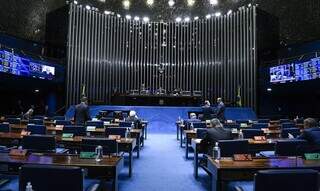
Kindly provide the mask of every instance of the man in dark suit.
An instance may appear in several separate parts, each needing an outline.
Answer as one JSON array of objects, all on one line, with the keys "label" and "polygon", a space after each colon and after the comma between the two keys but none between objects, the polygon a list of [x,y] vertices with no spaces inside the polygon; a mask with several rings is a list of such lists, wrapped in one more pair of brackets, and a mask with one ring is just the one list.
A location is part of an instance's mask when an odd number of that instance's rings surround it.
[{"label": "man in dark suit", "polygon": [[91,120],[91,118],[89,112],[88,100],[87,97],[82,97],[81,99],[81,103],[77,105],[76,104],[75,111],[75,117],[74,115],[76,125],[85,125],[86,121]]},{"label": "man in dark suit", "polygon": [[320,146],[320,128],[319,128],[316,120],[312,118],[308,118],[304,120],[304,129],[300,136],[296,137],[299,139],[303,139],[307,141],[311,145],[316,145]]},{"label": "man in dark suit", "polygon": [[212,119],[212,110],[210,102],[207,100],[204,102],[204,105],[202,107],[203,116],[202,120],[208,120]]},{"label": "man in dark suit", "polygon": [[205,153],[210,154],[212,153],[212,149],[216,142],[220,140],[229,140],[233,139],[231,131],[228,129],[223,128],[223,126],[217,118],[215,118],[210,121],[210,127],[207,131],[206,135],[205,136],[201,142],[201,147]]},{"label": "man in dark suit", "polygon": [[217,98],[217,104],[216,117],[222,122],[226,121],[225,120],[225,113],[224,115],[225,111],[225,106],[222,100],[222,98]]}]

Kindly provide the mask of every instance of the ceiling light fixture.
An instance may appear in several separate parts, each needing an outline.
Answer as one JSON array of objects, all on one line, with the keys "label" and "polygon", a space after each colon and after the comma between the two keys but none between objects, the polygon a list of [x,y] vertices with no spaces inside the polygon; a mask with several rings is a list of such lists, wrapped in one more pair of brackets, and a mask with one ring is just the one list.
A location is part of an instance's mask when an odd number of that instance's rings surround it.
[{"label": "ceiling light fixture", "polygon": [[216,17],[220,17],[221,16],[221,12],[216,12],[215,15]]},{"label": "ceiling light fixture", "polygon": [[170,7],[174,6],[175,3],[174,0],[169,0],[168,3],[168,4]]},{"label": "ceiling light fixture", "polygon": [[190,8],[191,7],[195,4],[195,0],[187,0],[187,4]]},{"label": "ceiling light fixture", "polygon": [[190,21],[190,17],[185,17],[184,20],[184,22],[189,22]]},{"label": "ceiling light fixture", "polygon": [[181,20],[181,17],[178,17],[174,20],[177,22],[181,22],[182,18]]},{"label": "ceiling light fixture", "polygon": [[126,15],[125,18],[129,20],[132,18],[131,15]]},{"label": "ceiling light fixture", "polygon": [[147,0],[146,3],[148,6],[153,6],[154,2],[154,0]]},{"label": "ceiling light fixture", "polygon": [[134,19],[135,21],[139,21],[141,19],[137,16],[135,16]]},{"label": "ceiling light fixture", "polygon": [[129,0],[125,0],[122,2],[124,9],[129,9],[130,7],[130,1]]},{"label": "ceiling light fixture", "polygon": [[149,22],[149,17],[143,17],[143,21],[145,22]]},{"label": "ceiling light fixture", "polygon": [[209,3],[214,6],[218,5],[218,0],[209,0]]},{"label": "ceiling light fixture", "polygon": [[198,20],[199,18],[200,17],[196,16],[195,15],[194,20]]}]

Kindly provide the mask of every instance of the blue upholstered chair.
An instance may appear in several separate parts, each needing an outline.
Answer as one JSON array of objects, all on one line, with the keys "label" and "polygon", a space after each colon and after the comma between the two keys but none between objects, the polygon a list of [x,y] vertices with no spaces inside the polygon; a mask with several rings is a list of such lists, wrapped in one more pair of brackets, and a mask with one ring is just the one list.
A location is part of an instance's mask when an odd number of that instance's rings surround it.
[{"label": "blue upholstered chair", "polygon": [[65,125],[63,128],[63,133],[69,133],[74,135],[75,136],[85,136],[86,134],[86,128],[84,126],[72,125]]},{"label": "blue upholstered chair", "polygon": [[115,118],[111,117],[103,117],[99,120],[104,121],[111,121]]},{"label": "blue upholstered chair", "polygon": [[117,154],[118,152],[118,146],[117,141],[113,139],[103,138],[83,138],[82,141],[82,149],[80,150],[90,152],[95,152],[95,149],[98,145],[103,147],[103,153],[106,154]]},{"label": "blue upholstered chair", "polygon": [[240,124],[236,123],[227,123],[223,125],[224,128],[233,129],[240,129]]},{"label": "blue upholstered chair", "polygon": [[300,156],[304,154],[304,150],[307,145],[307,141],[298,139],[294,139],[290,140],[280,140],[276,142],[275,150],[275,154],[279,156]]},{"label": "blue upholstered chair", "polygon": [[269,123],[270,121],[270,119],[258,119],[258,121],[257,119],[258,123]]},{"label": "blue upholstered chair", "polygon": [[110,135],[119,135],[123,138],[126,136],[127,128],[121,127],[110,127],[106,128],[105,132],[107,137]]},{"label": "blue upholstered chair", "polygon": [[21,167],[19,175],[19,191],[25,190],[27,183],[31,182],[33,190],[42,190],[51,191],[62,190],[85,191],[94,191],[100,189],[100,181],[96,180],[84,179],[84,174],[82,169],[78,167],[55,166],[43,165],[25,165]]},{"label": "blue upholstered chair", "polygon": [[44,120],[45,117],[43,116],[37,115],[31,118],[34,119]]},{"label": "blue upholstered chair", "polygon": [[21,123],[21,119],[19,118],[7,118],[7,122],[9,122],[11,124],[20,124]]},{"label": "blue upholstered chair", "polygon": [[36,152],[55,152],[56,146],[55,136],[43,135],[30,135],[28,136],[24,136],[22,140],[22,145],[23,149],[27,149]]},{"label": "blue upholstered chair", "polygon": [[220,140],[219,142],[219,146],[221,150],[221,157],[230,157],[234,155],[235,154],[248,154],[249,152],[249,147],[248,140]]},{"label": "blue upholstered chair", "polygon": [[289,169],[287,170],[268,170],[258,171],[254,178],[254,181],[241,181],[233,182],[229,183],[228,187],[228,191],[304,191],[302,190],[311,191],[318,191],[319,184],[318,171],[307,169]]},{"label": "blue upholstered chair", "polygon": [[30,119],[29,121],[29,125],[30,124],[43,125],[44,124],[42,119]]},{"label": "blue upholstered chair", "polygon": [[284,138],[288,138],[289,134],[288,136],[289,133],[295,137],[298,137],[296,136],[300,135],[300,129],[298,128],[283,128],[281,131],[281,137]]},{"label": "blue upholstered chair", "polygon": [[244,129],[242,130],[243,136],[246,140],[247,139],[254,138],[254,136],[264,136],[264,132],[262,130],[258,129]]},{"label": "blue upholstered chair", "polygon": [[288,123],[292,121],[289,119],[281,119],[279,120],[280,124],[284,123]]},{"label": "blue upholstered chair", "polygon": [[282,130],[284,128],[296,128],[296,125],[292,122],[284,122],[286,123],[282,123],[281,126]]},{"label": "blue upholstered chair", "polygon": [[196,129],[203,128],[207,128],[207,127],[205,122],[193,122],[193,127]]},{"label": "blue upholstered chair", "polygon": [[131,128],[132,122],[120,122],[119,125],[119,127],[126,127]]},{"label": "blue upholstered chair", "polygon": [[46,133],[46,126],[42,125],[40,125],[28,124],[27,127],[27,131],[28,131],[32,134],[38,134],[45,135]]},{"label": "blue upholstered chair", "polygon": [[67,120],[56,120],[55,123],[57,125],[72,125],[71,121]]},{"label": "blue upholstered chair", "polygon": [[10,132],[10,127],[8,123],[1,123],[0,126],[0,132],[6,132],[4,133],[9,132]]},{"label": "blue upholstered chair", "polygon": [[66,120],[65,116],[55,116],[54,115],[53,120]]},{"label": "blue upholstered chair", "polygon": [[86,124],[86,126],[93,126],[97,128],[103,128],[104,126],[104,122],[102,121],[87,121]]},{"label": "blue upholstered chair", "polygon": [[296,118],[296,123],[299,124],[303,124],[304,122],[304,118],[298,118],[297,120]]},{"label": "blue upholstered chair", "polygon": [[205,136],[207,132],[207,129],[205,128],[200,128],[196,130],[196,137],[199,139],[203,139]]},{"label": "blue upholstered chair", "polygon": [[238,119],[237,121],[236,119],[236,123],[240,124],[244,123],[248,124],[249,122],[249,120]]},{"label": "blue upholstered chair", "polygon": [[252,128],[255,129],[257,129],[268,128],[269,124],[267,123],[254,123],[253,125],[252,123]]}]

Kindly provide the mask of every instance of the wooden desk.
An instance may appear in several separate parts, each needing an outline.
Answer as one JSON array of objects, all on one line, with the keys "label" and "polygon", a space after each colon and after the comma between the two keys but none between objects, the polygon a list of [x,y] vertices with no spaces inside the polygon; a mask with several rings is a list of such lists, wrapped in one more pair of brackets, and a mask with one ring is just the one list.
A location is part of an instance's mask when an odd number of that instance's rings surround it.
[{"label": "wooden desk", "polygon": [[253,161],[242,161],[238,162],[234,161],[230,158],[221,159],[220,161],[216,161],[211,158],[208,158],[208,162],[207,166],[209,171],[211,175],[211,191],[222,191],[226,190],[226,186],[229,181],[244,180],[253,180],[255,173],[260,170],[271,169],[288,169],[292,168],[299,169],[309,169],[320,170],[320,161],[308,161],[298,157],[279,157],[275,158],[254,158]]},{"label": "wooden desk", "polygon": [[[123,158],[116,156],[108,157],[110,156],[104,156],[103,160],[99,162],[96,162],[95,159],[80,159],[78,155],[68,155],[46,154],[30,154],[24,157],[13,157],[8,155],[8,153],[0,153],[0,164],[6,164],[10,166],[21,166],[25,164],[42,165],[46,165],[69,166],[75,166],[83,168],[88,170],[88,176],[92,178],[101,178],[105,180],[109,179],[113,180],[113,186],[112,190],[117,191],[118,189],[118,175],[120,171],[123,166]],[[15,168],[8,168],[14,171]]]}]

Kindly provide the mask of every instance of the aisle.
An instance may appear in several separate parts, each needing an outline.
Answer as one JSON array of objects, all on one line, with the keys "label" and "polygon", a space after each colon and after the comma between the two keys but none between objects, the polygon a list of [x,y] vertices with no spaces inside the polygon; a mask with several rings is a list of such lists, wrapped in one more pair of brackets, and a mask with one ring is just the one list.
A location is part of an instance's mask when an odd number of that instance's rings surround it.
[{"label": "aisle", "polygon": [[[119,191],[184,191],[188,190],[197,191],[202,191],[209,190],[209,176],[204,172],[200,174],[200,181],[195,180],[192,173],[193,168],[191,160],[186,161],[184,157],[184,149],[180,148],[175,136],[175,134],[152,134],[151,132],[140,155],[140,159],[134,159],[133,175],[131,179],[126,177],[126,173],[122,173],[120,177]],[[126,167],[123,172],[126,172]]]}]

